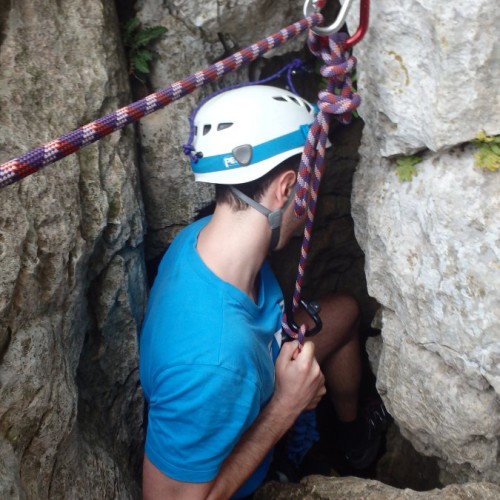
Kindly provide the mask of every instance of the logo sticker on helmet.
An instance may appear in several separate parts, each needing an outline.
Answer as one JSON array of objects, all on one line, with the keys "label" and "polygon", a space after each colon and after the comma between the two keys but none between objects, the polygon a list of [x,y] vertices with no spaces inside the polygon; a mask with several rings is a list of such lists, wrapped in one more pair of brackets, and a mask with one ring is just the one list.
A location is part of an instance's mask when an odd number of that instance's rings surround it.
[{"label": "logo sticker on helmet", "polygon": [[239,164],[237,160],[232,156],[228,156],[230,157],[225,157],[223,161],[226,168],[230,168],[234,166],[239,166]]}]

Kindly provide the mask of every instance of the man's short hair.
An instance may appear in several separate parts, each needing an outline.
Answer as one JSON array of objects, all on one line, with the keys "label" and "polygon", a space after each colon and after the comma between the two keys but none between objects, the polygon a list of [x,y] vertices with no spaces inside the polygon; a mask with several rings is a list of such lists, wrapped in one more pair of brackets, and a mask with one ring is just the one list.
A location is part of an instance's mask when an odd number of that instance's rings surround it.
[{"label": "man's short hair", "polygon": [[[282,173],[288,170],[298,171],[300,163],[301,154],[297,154],[289,158],[279,164],[263,176],[247,183],[239,184],[235,185],[240,191],[256,201],[259,201],[273,180]],[[247,204],[234,195],[229,186],[231,185],[215,184],[215,200],[217,204],[222,203],[228,203],[235,211],[244,210],[249,206]]]}]

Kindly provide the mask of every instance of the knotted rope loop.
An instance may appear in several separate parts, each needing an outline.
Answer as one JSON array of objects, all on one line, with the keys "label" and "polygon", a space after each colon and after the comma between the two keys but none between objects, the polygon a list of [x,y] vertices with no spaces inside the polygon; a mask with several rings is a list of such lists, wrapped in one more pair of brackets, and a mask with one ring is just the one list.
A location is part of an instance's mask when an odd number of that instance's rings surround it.
[{"label": "knotted rope loop", "polygon": [[197,163],[200,157],[200,153],[196,153],[192,144],[187,143],[182,146],[183,148],[183,154],[189,157],[190,159],[193,163]]},{"label": "knotted rope loop", "polygon": [[326,114],[336,115],[336,119],[343,124],[349,124],[352,118],[352,112],[359,106],[360,100],[359,96],[356,94],[353,96],[345,97],[322,91],[319,94],[319,100],[318,104],[320,109]]},{"label": "knotted rope loop", "polygon": [[[359,95],[353,91],[351,73],[355,70],[356,60],[347,50],[345,44],[348,36],[344,33],[335,33],[328,38],[328,43],[324,42],[324,37],[319,37],[310,31],[308,42],[311,52],[322,59],[324,64],[319,72],[328,79],[327,88],[319,93],[318,99],[318,114],[308,133],[299,169],[295,202],[295,215],[300,218],[306,216],[304,235],[299,262],[293,299],[292,313],[296,311],[300,303],[300,296],[303,283],[306,262],[309,251],[312,228],[316,209],[319,188],[325,165],[324,161],[327,144],[330,121],[333,115],[340,123],[347,124],[352,120],[352,113],[359,105],[361,100]],[[285,312],[282,323],[283,329],[287,335],[298,340],[301,346],[307,333],[307,326],[301,325],[297,334],[289,327]]]}]

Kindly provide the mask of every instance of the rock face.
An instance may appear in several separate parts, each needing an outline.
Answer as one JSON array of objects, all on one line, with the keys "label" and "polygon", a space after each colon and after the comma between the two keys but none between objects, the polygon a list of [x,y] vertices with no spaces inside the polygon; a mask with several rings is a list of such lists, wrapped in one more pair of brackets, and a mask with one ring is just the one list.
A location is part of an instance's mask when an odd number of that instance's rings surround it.
[{"label": "rock face", "polygon": [[[500,127],[500,97],[495,85],[500,79],[500,41],[497,33],[499,14],[490,0],[465,1],[436,3],[431,0],[405,0],[399,1],[372,2],[370,15],[371,21],[366,41],[355,48],[361,62],[359,85],[364,97],[363,116],[367,123],[378,124],[375,132],[380,153],[384,157],[409,153],[425,148],[436,151],[469,141],[482,129],[489,134],[498,134]],[[350,10],[349,25],[354,32],[358,24],[358,0]]]},{"label": "rock face", "polygon": [[421,499],[438,500],[460,500],[464,498],[478,500],[496,500],[500,494],[500,486],[490,483],[471,483],[463,485],[452,485],[441,490],[437,489],[423,492],[419,492],[409,489],[398,489],[373,480],[369,480],[353,477],[342,478],[317,476],[308,476],[298,484],[283,484],[272,482],[265,485],[256,493],[255,500],[325,500],[358,499],[377,500],[381,499],[388,500],[417,500]]},{"label": "rock face", "polygon": [[[136,336],[145,303],[144,266],[140,245],[143,238],[143,213],[135,161],[133,128],[113,135],[22,181],[0,191],[0,365],[0,498],[130,498],[137,495],[136,478],[141,445],[142,401],[138,385]],[[131,99],[114,6],[109,2],[91,0],[59,2],[54,0],[0,1],[0,155],[2,162],[126,104]]]},{"label": "rock face", "polygon": [[[473,139],[480,130],[500,134],[498,95],[489,91],[500,87],[499,41],[494,28],[500,21],[500,13],[487,2],[443,2],[418,1],[374,3],[369,34],[356,49],[360,69],[359,86],[364,100],[360,113],[366,121],[359,165],[354,181],[353,210],[357,238],[365,252],[368,292],[383,305],[383,342],[377,373],[378,387],[404,436],[421,452],[441,457],[443,470],[440,478],[445,482],[477,478],[500,482],[498,447],[500,432],[499,378],[500,326],[500,173],[484,171],[474,165],[475,146],[460,144]],[[435,151],[422,153],[416,176],[409,182],[400,182],[395,173],[395,161],[389,157],[425,148]],[[462,100],[464,87],[470,98]]]},{"label": "rock face", "polygon": [[[498,442],[500,433],[500,274],[499,173],[483,171],[474,166],[474,146],[465,144],[481,130],[499,135],[500,42],[496,34],[500,13],[490,2],[373,1],[370,30],[364,42],[355,48],[359,61],[359,88],[364,100],[361,113],[366,122],[352,200],[357,237],[365,253],[368,290],[383,307],[383,342],[371,350],[380,390],[403,435],[422,453],[440,457],[442,483],[479,479],[500,483]],[[148,226],[148,257],[160,256],[174,235],[213,197],[210,186],[194,186],[182,149],[189,132],[187,117],[195,102],[218,87],[249,79],[245,69],[144,119],[138,127],[141,147],[136,153],[134,128],[129,127],[0,192],[0,497],[12,499],[77,498],[137,498],[142,442],[143,401],[138,382],[136,337],[143,317],[146,292],[143,252],[144,219]],[[0,160],[7,160],[131,101],[115,8],[104,0],[17,0],[0,0]],[[152,74],[152,87],[161,88],[224,56],[226,50],[244,46],[301,17],[301,3],[256,1],[196,2],[139,0],[135,6],[144,25],[163,25],[169,30],[157,45],[159,57]],[[363,257],[352,237],[349,196],[351,178],[357,154],[339,132],[333,162],[340,165],[324,181],[310,276],[304,288],[310,295],[346,288],[362,295],[363,282],[352,284],[352,276],[360,274]],[[281,485],[283,498],[347,498],[357,495],[388,498],[499,498],[498,485],[477,482],[422,494],[354,480],[316,479],[297,487]],[[396,179],[393,157],[423,150],[417,176],[405,184]],[[293,276],[297,258],[293,250],[278,257],[276,266],[283,276]],[[141,183],[146,204],[143,209],[135,156],[140,156]],[[364,309],[372,315],[374,302],[365,296]],[[357,9],[351,11],[350,26],[357,26]],[[305,38],[285,48],[290,51],[301,46]],[[349,129],[359,136],[359,121]]]},{"label": "rock face", "polygon": [[[188,159],[182,154],[182,147],[187,141],[189,133],[188,117],[200,97],[209,91],[203,88],[195,94],[191,94],[142,120],[139,126],[141,142],[141,173],[148,227],[147,242],[147,253],[149,258],[161,255],[178,231],[188,223],[212,198],[213,192],[210,186],[194,186]],[[161,8],[158,3],[147,2],[140,12],[140,18],[145,25],[161,25],[167,28],[167,32],[157,44],[157,50],[160,55],[155,64],[152,76],[152,84],[155,89],[162,88],[189,75],[199,68],[205,67],[211,56],[215,57],[211,44],[203,40],[198,29],[185,23],[184,19],[171,14],[169,8]],[[182,16],[190,17],[183,9]]]}]

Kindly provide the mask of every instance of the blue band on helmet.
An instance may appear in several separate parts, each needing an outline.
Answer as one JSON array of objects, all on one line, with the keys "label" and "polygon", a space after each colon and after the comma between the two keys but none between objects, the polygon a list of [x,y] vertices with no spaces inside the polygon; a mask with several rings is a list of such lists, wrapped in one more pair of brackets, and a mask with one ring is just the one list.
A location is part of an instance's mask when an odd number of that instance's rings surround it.
[{"label": "blue band on helmet", "polygon": [[247,167],[282,153],[298,147],[304,146],[311,123],[300,126],[298,130],[253,147],[252,150],[252,157],[251,162],[247,165],[241,165],[234,157],[231,152],[225,154],[199,158],[196,162],[191,162],[193,172],[199,174],[223,171],[231,169]]}]

